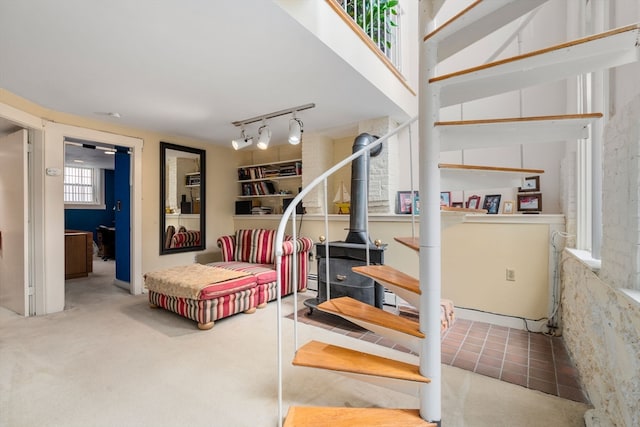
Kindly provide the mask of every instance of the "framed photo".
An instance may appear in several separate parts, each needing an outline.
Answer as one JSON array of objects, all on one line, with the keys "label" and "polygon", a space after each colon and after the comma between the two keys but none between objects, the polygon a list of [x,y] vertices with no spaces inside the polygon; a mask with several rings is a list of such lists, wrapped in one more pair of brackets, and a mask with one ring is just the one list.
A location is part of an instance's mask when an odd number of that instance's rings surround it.
[{"label": "framed photo", "polygon": [[446,207],[450,207],[451,205],[451,192],[440,192],[440,205],[441,207],[445,206]]},{"label": "framed photo", "polygon": [[519,192],[531,192],[540,191],[540,177],[538,176],[534,176],[530,177],[527,177],[523,179],[522,187],[519,188]]},{"label": "framed photo", "polygon": [[468,198],[467,204],[467,208],[472,209],[480,209],[480,205],[481,197],[476,195],[473,195]]},{"label": "framed photo", "polygon": [[412,214],[414,207],[414,203],[416,206],[416,213],[420,212],[419,211],[419,198],[417,190],[413,192],[413,198],[411,191],[397,191],[396,214]]},{"label": "framed photo", "polygon": [[451,205],[451,207],[458,208],[462,208],[464,207],[464,203],[462,202],[452,202]]},{"label": "framed photo", "polygon": [[510,201],[504,201],[503,204],[502,213],[505,214],[513,214],[514,212],[514,201],[508,200]]},{"label": "framed photo", "polygon": [[540,192],[535,194],[519,194],[517,202],[517,210],[521,212],[542,212],[542,196]]},{"label": "framed photo", "polygon": [[487,210],[487,214],[498,214],[500,205],[501,195],[497,194],[498,195],[486,195],[484,199],[483,209]]}]

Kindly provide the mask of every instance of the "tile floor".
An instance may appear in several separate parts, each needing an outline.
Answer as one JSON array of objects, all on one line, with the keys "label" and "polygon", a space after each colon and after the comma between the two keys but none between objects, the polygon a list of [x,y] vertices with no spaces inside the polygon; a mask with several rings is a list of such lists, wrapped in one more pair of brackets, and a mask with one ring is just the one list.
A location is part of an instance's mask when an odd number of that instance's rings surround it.
[{"label": "tile floor", "polygon": [[[578,374],[569,357],[561,337],[552,337],[537,333],[531,333],[521,330],[461,319],[457,319],[452,327],[442,335],[441,353],[442,363],[522,386],[575,401],[589,403],[587,398],[581,387]],[[410,350],[341,318],[315,310],[309,315],[308,309],[301,309],[298,315],[299,321],[349,336],[406,352]]]},{"label": "tile floor", "polygon": [[442,363],[457,367],[501,380],[575,401],[589,403],[581,388],[578,372],[571,361],[561,337],[552,337],[541,334],[479,322],[457,319],[452,327],[443,334],[441,352]]}]

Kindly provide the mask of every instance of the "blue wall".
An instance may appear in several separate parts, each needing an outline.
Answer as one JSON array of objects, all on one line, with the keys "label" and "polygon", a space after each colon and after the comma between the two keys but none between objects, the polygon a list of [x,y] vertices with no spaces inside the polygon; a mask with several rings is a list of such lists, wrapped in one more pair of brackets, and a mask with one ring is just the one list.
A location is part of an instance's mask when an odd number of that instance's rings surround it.
[{"label": "blue wall", "polygon": [[95,230],[100,225],[104,225],[112,227],[115,225],[115,220],[114,207],[115,203],[114,188],[114,170],[104,170],[105,200],[106,210],[88,209],[65,209],[65,229],[90,231],[94,233],[94,243],[97,239]]}]

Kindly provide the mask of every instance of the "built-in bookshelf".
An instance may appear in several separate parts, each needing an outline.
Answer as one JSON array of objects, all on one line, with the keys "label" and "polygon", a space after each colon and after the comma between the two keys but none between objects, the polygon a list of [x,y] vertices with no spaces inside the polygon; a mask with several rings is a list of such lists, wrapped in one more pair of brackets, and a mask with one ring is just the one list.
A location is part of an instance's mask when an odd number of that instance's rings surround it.
[{"label": "built-in bookshelf", "polygon": [[290,160],[242,166],[238,168],[239,198],[278,197],[292,197],[300,185],[300,181],[302,174],[302,163],[301,159]]},{"label": "built-in bookshelf", "polygon": [[186,173],[185,176],[185,187],[200,187],[200,172],[195,172],[191,173]]}]

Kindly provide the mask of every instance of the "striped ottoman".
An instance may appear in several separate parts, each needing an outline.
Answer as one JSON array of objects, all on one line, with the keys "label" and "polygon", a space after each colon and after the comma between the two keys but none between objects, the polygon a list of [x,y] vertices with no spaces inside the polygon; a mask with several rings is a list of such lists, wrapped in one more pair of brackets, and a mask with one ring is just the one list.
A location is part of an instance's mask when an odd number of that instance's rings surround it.
[{"label": "striped ottoman", "polygon": [[149,303],[152,308],[160,307],[197,322],[200,329],[204,330],[211,329],[215,321],[240,312],[254,313],[259,302],[256,278],[251,273],[237,272],[199,264],[185,266],[181,266],[145,274],[145,286],[149,292]]}]

